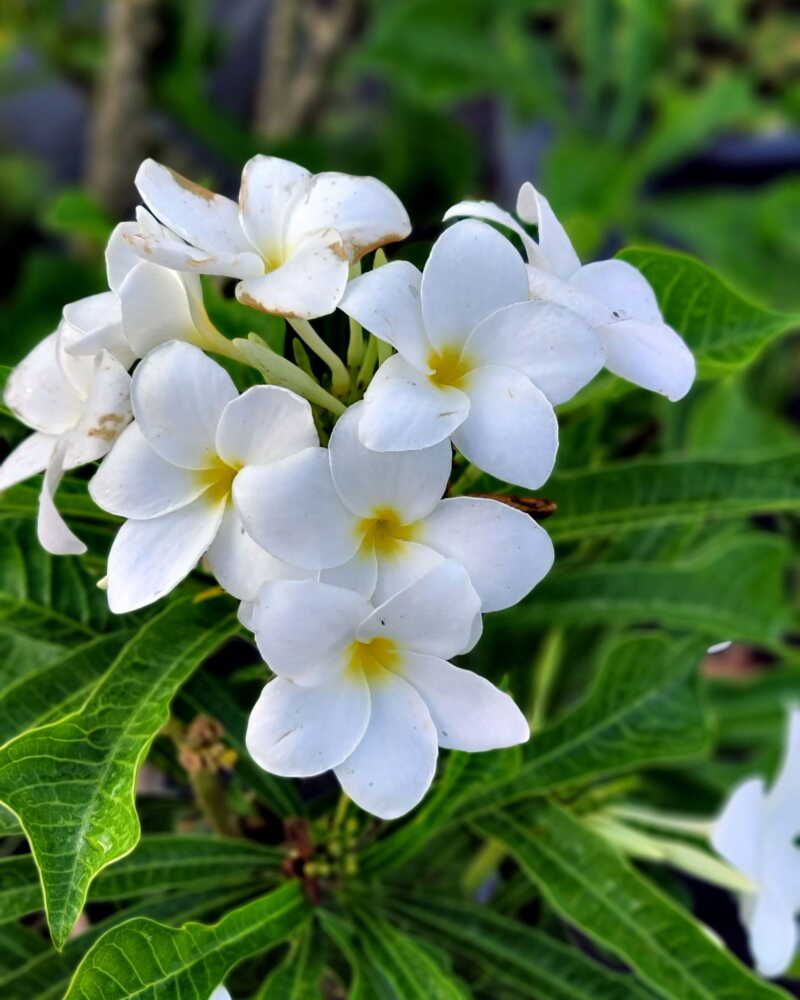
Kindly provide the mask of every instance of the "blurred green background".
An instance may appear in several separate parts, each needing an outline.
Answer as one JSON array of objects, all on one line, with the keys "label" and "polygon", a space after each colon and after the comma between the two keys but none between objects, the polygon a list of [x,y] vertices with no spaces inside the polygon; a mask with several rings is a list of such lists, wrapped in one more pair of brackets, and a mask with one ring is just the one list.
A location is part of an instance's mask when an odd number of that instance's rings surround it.
[{"label": "blurred green background", "polygon": [[259,150],[294,158],[311,168],[376,174],[396,189],[409,208],[418,241],[432,238],[445,207],[468,194],[490,197],[511,207],[519,183],[530,178],[548,194],[583,255],[606,255],[631,242],[653,241],[692,250],[755,298],[786,311],[800,310],[800,72],[800,16],[792,3],[713,0],[281,0],[5,0],[0,28],[0,240],[6,264],[0,275],[4,333],[0,363],[12,363],[56,323],[63,303],[102,288],[101,251],[106,232],[136,204],[132,180],[138,161],[150,154],[233,195],[242,161]]}]

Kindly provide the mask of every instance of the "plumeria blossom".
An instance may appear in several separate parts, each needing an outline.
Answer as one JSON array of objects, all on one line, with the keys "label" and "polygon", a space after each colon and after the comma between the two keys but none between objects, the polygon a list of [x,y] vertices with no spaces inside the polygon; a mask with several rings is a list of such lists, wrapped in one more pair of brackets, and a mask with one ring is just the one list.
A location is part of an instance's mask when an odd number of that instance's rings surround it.
[{"label": "plumeria blossom", "polygon": [[744,873],[757,886],[756,891],[741,898],[740,913],[749,935],[750,946],[758,970],[767,977],[779,976],[789,967],[800,943],[797,920],[800,909],[800,848],[797,843],[800,832],[800,707],[790,710],[786,745],[781,771],[768,791],[761,777],[748,779],[734,789],[713,828],[712,844],[722,857]]},{"label": "plumeria blossom", "polygon": [[90,483],[90,493],[99,507],[126,518],[112,545],[108,563],[108,598],[112,612],[121,613],[145,606],[165,595],[191,571],[204,553],[219,583],[237,598],[252,599],[262,581],[297,574],[261,549],[244,531],[230,491],[239,471],[252,464],[265,465],[318,443],[309,403],[290,391],[274,386],[256,386],[239,395],[228,373],[193,345],[173,340],[151,351],[136,369],[130,386],[134,422],[126,429]]},{"label": "plumeria blossom", "polygon": [[138,207],[136,222],[122,222],[113,231],[106,249],[106,268],[110,290],[83,299],[64,307],[64,319],[75,333],[68,351],[76,355],[93,355],[102,349],[109,351],[127,368],[153,348],[169,340],[184,340],[205,349],[218,350],[226,346],[225,338],[211,323],[203,303],[202,289],[198,275],[178,272],[142,259],[134,252],[129,240],[132,234],[147,233],[154,239],[168,237],[168,232],[146,209]]},{"label": "plumeria blossom", "polygon": [[497,477],[532,489],[541,486],[553,469],[559,436],[553,405],[567,400],[593,377],[603,365],[603,353],[598,339],[583,318],[559,305],[528,301],[527,271],[521,258],[509,240],[484,223],[466,219],[447,230],[435,243],[422,274],[409,262],[395,261],[353,280],[339,307],[376,336],[392,345],[398,352],[382,364],[369,386],[359,426],[360,441],[375,451],[403,451],[427,448],[449,438],[472,463]]},{"label": "plumeria blossom", "polygon": [[545,576],[553,563],[553,546],[546,532],[527,515],[493,499],[466,497],[442,499],[451,470],[451,448],[448,440],[417,451],[380,453],[364,447],[357,433],[366,404],[353,404],[334,426],[328,449],[310,449],[266,466],[250,466],[237,476],[233,494],[248,533],[270,552],[289,563],[314,571],[323,570],[322,580],[356,589],[379,604],[423,574],[443,558],[453,558],[466,568],[485,612],[513,606]]},{"label": "plumeria blossom", "polygon": [[124,367],[106,350],[93,357],[75,357],[68,352],[75,331],[63,320],[57,330],[41,341],[13,371],[5,387],[4,402],[19,420],[34,431],[0,464],[0,489],[5,489],[40,472],[45,472],[39,500],[37,527],[39,541],[46,550],[54,554],[83,554],[87,548],[65,524],[54,505],[54,497],[64,472],[94,461],[105,455],[131,418],[130,379]]},{"label": "plumeria blossom", "polygon": [[527,258],[530,296],[535,300],[559,304],[579,314],[593,327],[603,344],[607,369],[632,383],[662,394],[672,401],[680,400],[690,389],[696,374],[694,358],[681,337],[664,321],[651,286],[641,273],[625,261],[612,259],[582,265],[566,232],[556,217],[547,199],[528,182],[521,186],[517,201],[517,214],[524,222],[538,226],[538,242],[533,240],[514,217],[493,203],[484,201],[463,201],[450,208],[443,218],[473,216],[497,223],[513,231],[521,239]]},{"label": "plumeria blossom", "polygon": [[282,776],[309,776],[333,769],[344,791],[364,809],[387,820],[404,814],[422,799],[435,773],[438,746],[477,752],[524,742],[529,734],[527,722],[511,698],[480,676],[447,662],[473,643],[481,603],[463,567],[447,559],[407,587],[376,607],[354,591],[315,581],[276,581],[263,585],[252,616],[259,650],[277,677],[266,685],[249,719],[246,740],[251,757],[266,770]]},{"label": "plumeria blossom", "polygon": [[309,319],[333,312],[344,293],[351,264],[373,249],[408,236],[411,226],[403,205],[386,185],[374,178],[327,172],[314,175],[299,165],[274,157],[257,155],[244,166],[238,203],[213,193],[150,159],[143,162],[136,176],[136,186],[149,209],[167,229],[159,233],[145,227],[126,233],[132,247],[146,260],[189,273],[224,275],[240,279],[236,292],[239,301],[265,311],[289,317]]}]

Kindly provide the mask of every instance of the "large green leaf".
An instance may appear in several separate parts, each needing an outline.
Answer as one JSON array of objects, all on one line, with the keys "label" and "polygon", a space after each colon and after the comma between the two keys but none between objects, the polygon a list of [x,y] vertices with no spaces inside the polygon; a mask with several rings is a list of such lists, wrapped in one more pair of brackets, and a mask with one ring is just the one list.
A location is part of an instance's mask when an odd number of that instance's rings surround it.
[{"label": "large green leaf", "polygon": [[674,251],[651,248],[630,247],[620,252],[619,256],[640,270],[653,287],[665,320],[682,335],[695,355],[700,376],[713,376],[723,374],[750,364],[768,344],[800,325],[800,317],[763,308],[741,295],[710,269],[692,256]]},{"label": "large green leaf", "polygon": [[79,710],[59,721],[25,732],[0,749],[0,799],[19,817],[41,874],[48,923],[56,946],[62,947],[82,908],[92,879],[103,867],[132,850],[140,836],[134,801],[134,784],[137,770],[156,734],[167,719],[169,702],[180,685],[199,664],[239,630],[234,616],[221,609],[219,600],[196,604],[189,599],[173,603],[146,624],[124,648]]},{"label": "large green leaf", "polygon": [[670,1000],[776,1000],[787,995],[757,978],[706,933],[703,927],[640,874],[600,836],[592,832],[562,808],[544,800],[515,815],[496,811],[479,818],[478,827],[483,834],[500,840],[538,887],[553,908],[604,947],[617,954],[662,995]]},{"label": "large green leaf", "polygon": [[87,953],[76,972],[63,1000],[124,1000],[135,997],[150,1000],[173,1000],[178,997],[208,998],[216,986],[222,982],[231,968],[249,956],[266,951],[288,938],[309,916],[310,911],[298,882],[292,882],[226,914],[218,923],[211,925],[189,923],[176,930],[147,918],[136,918],[110,929]]},{"label": "large green leaf", "polygon": [[312,923],[306,926],[300,936],[295,936],[286,955],[280,964],[266,979],[253,1000],[319,1000],[322,995],[320,982],[325,969],[325,942],[319,927]]},{"label": "large green leaf", "polygon": [[[281,858],[278,850],[245,840],[204,836],[152,835],[143,838],[133,852],[102,871],[90,887],[89,900],[93,902],[124,900],[181,888],[197,890],[202,887],[247,886],[264,886],[276,880]],[[33,855],[27,854],[0,858],[0,921],[16,920],[42,908],[42,891]]]},{"label": "large green leaf", "polygon": [[800,452],[792,450],[777,457],[753,461],[676,457],[640,460],[556,475],[547,485],[546,492],[558,505],[557,513],[545,524],[554,541],[582,539],[669,524],[693,522],[703,517],[728,518],[800,510]]},{"label": "large green leaf", "polygon": [[615,972],[589,959],[579,950],[512,919],[498,915],[486,907],[460,900],[442,898],[431,894],[418,894],[413,897],[390,897],[387,903],[390,909],[428,934],[432,933],[446,946],[483,974],[483,979],[494,986],[502,984],[513,990],[513,996],[535,1000],[620,1000],[647,1000],[650,994],[638,986],[631,975]]},{"label": "large green leaf", "polygon": [[537,589],[528,602],[501,621],[505,629],[522,631],[554,625],[611,625],[656,624],[665,628],[690,629],[708,638],[709,643],[723,639],[744,639],[771,648],[782,649],[781,636],[792,620],[785,596],[784,578],[792,552],[785,539],[764,533],[753,533],[733,538],[723,537],[702,548],[700,552],[678,562],[624,562],[557,568]]}]

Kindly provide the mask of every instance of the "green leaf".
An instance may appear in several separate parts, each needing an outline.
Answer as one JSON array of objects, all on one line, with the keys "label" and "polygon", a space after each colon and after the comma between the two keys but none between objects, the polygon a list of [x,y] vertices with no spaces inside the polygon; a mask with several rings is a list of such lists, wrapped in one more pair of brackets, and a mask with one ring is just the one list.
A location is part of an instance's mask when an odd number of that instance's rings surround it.
[{"label": "green leaf", "polygon": [[28,662],[20,656],[0,669],[0,744],[4,744],[27,730],[61,718],[82,705],[91,689],[109,668],[129,636],[123,632],[96,638],[55,658],[46,658],[44,663],[38,663],[35,657]]},{"label": "green leaf", "polygon": [[[785,597],[784,577],[792,554],[785,538],[764,533],[753,533],[733,538],[721,537],[690,557],[671,562],[625,562],[558,568],[537,588],[532,598],[502,622],[508,630],[524,632],[531,628],[558,625],[615,625],[656,624],[663,628],[690,629],[708,638],[709,643],[726,639],[741,639],[782,651],[781,636],[791,621]],[[500,627],[492,622],[489,629]]]},{"label": "green leaf", "polygon": [[638,986],[630,975],[614,972],[588,958],[577,948],[556,940],[547,934],[469,902],[430,895],[418,894],[412,897],[391,897],[387,902],[389,908],[429,934],[436,934],[441,943],[482,972],[484,980],[493,986],[502,984],[512,989],[514,997],[556,1000],[648,1000],[650,994]]},{"label": "green leaf", "polygon": [[55,232],[66,236],[79,237],[95,242],[100,246],[104,246],[110,235],[114,225],[114,221],[100,204],[84,189],[67,189],[61,191],[47,207],[42,220],[45,226]]},{"label": "green leaf", "polygon": [[680,333],[694,353],[700,377],[718,376],[746,366],[753,362],[769,343],[798,327],[800,317],[763,308],[741,295],[710,269],[693,257],[679,252],[652,248],[630,247],[617,255],[640,270],[653,287],[666,322]]},{"label": "green leaf", "polygon": [[555,541],[577,540],[678,523],[688,523],[707,517],[719,519],[800,510],[800,451],[792,450],[777,457],[752,461],[675,457],[633,461],[557,475],[547,484],[547,495],[557,503],[557,513],[545,523],[548,532]]},{"label": "green leaf", "polygon": [[22,925],[13,923],[5,923],[0,926],[0,979],[24,965],[42,953],[51,951],[43,938],[32,929]]},{"label": "green leaf", "polygon": [[557,912],[634,968],[642,978],[668,1000],[776,1000],[787,995],[757,978],[706,933],[704,928],[641,875],[606,842],[557,805],[543,801],[527,812],[510,815],[499,811],[483,816],[477,824],[483,835],[500,839]]},{"label": "green leaf", "polygon": [[358,948],[362,955],[361,973],[364,985],[357,993],[351,989],[350,1000],[366,1000],[373,997],[382,1000],[464,1000],[467,996],[461,984],[446,971],[429,950],[374,912],[370,910],[358,912],[355,922]]},{"label": "green leaf", "polygon": [[63,1000],[123,1000],[134,997],[146,997],[150,1000],[172,1000],[181,996],[207,998],[233,967],[245,958],[272,948],[293,934],[309,916],[310,908],[304,900],[299,882],[292,882],[230,912],[214,925],[189,923],[177,930],[143,917],[132,919],[109,930],[89,951],[81,962]]},{"label": "green leaf", "polygon": [[[222,894],[205,891],[198,893],[183,893],[146,899],[136,905],[119,911],[68,941],[62,951],[58,952],[39,938],[43,945],[41,949],[30,951],[26,959],[0,966],[0,994],[6,1000],[62,1000],[75,968],[91,946],[111,928],[131,919],[143,915],[172,924],[180,924],[192,919],[215,917],[227,908],[240,902],[247,893],[240,888]],[[0,950],[6,932],[18,925],[9,924],[0,926]]]},{"label": "green leaf", "polygon": [[[190,889],[266,885],[276,880],[281,858],[280,851],[255,843],[231,838],[214,838],[206,836],[154,835],[143,837],[133,852],[102,871],[91,886],[89,897],[90,902],[128,900],[181,888]],[[33,856],[29,854],[0,858],[0,921],[17,920],[42,908],[42,890]]]},{"label": "green leaf", "polygon": [[239,630],[234,615],[221,612],[218,600],[195,604],[189,599],[175,602],[149,621],[121,652],[80,710],[58,721],[22,734],[0,749],[0,799],[19,817],[41,874],[48,921],[56,947],[62,947],[83,906],[92,879],[102,868],[130,851],[138,841],[140,830],[134,803],[134,786],[137,770],[157,732],[167,719],[169,702],[180,685],[199,664]]},{"label": "green leaf", "polygon": [[325,970],[325,957],[324,940],[318,928],[312,924],[305,927],[302,934],[295,938],[282,962],[266,979],[253,1000],[318,1000],[322,995],[320,981]]}]

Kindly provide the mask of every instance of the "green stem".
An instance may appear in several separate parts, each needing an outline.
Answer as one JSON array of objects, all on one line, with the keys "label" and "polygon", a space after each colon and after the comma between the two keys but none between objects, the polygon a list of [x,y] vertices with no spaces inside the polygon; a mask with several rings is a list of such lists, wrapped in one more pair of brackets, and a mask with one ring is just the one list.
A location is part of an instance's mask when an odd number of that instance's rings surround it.
[{"label": "green stem", "polygon": [[[364,339],[361,325],[352,317],[349,317],[349,338],[347,352],[347,366],[354,377],[363,359],[364,351]],[[360,260],[351,265],[349,279],[352,280],[360,275],[362,269]]]},{"label": "green stem", "polygon": [[468,491],[475,485],[482,475],[482,471],[476,466],[469,463],[460,475],[451,486],[448,492],[450,496],[457,496],[462,495]]},{"label": "green stem", "polygon": [[370,335],[367,345],[357,377],[356,382],[357,388],[364,389],[368,385],[373,373],[377,359],[377,340],[374,336]]},{"label": "green stem", "polygon": [[507,853],[505,846],[499,841],[489,837],[474,856],[464,872],[461,881],[461,885],[465,895],[472,897],[484,883],[491,874],[497,869]]},{"label": "green stem", "polygon": [[709,836],[713,823],[709,820],[702,820],[680,815],[659,812],[642,807],[619,804],[609,808],[608,812],[617,818],[657,829],[670,830],[705,838]]},{"label": "green stem", "polygon": [[334,395],[340,397],[346,396],[350,387],[350,375],[344,363],[339,357],[322,339],[306,319],[290,318],[288,322],[298,336],[312,352],[316,354],[330,369],[332,380],[331,385]]},{"label": "green stem", "polygon": [[551,695],[560,664],[563,647],[563,630],[559,628],[552,628],[545,635],[536,662],[536,669],[534,683],[534,697],[532,709],[529,717],[532,730],[541,727],[547,714]]},{"label": "green stem", "polygon": [[350,800],[347,794],[343,790],[340,795],[332,821],[332,831],[335,832],[339,830],[343,823],[349,806]]},{"label": "green stem", "polygon": [[296,392],[312,403],[320,406],[339,416],[345,411],[345,405],[329,393],[301,369],[269,348],[255,333],[246,340],[238,338],[232,342],[237,350],[237,359],[256,368],[267,382],[284,387]]}]

